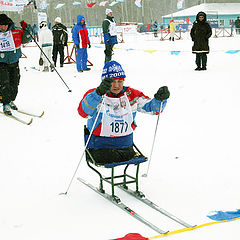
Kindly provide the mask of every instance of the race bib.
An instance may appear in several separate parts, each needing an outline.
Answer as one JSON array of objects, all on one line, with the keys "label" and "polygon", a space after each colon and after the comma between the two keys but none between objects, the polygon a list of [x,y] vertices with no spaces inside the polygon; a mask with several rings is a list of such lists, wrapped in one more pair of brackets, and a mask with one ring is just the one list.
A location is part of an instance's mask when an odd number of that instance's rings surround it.
[{"label": "race bib", "polygon": [[130,105],[129,101],[126,95],[123,96],[119,98],[113,98],[107,97],[105,96],[103,104],[103,109],[102,124],[100,136],[111,137],[116,137],[125,136],[131,134],[133,131],[131,125],[133,121],[132,111]]},{"label": "race bib", "polygon": [[0,32],[0,51],[4,52],[9,51],[13,51],[15,50],[15,46],[13,38],[12,33],[11,31],[6,31],[8,32]]},{"label": "race bib", "polygon": [[117,34],[116,22],[115,21],[113,22],[108,19],[107,19],[109,22],[110,23],[109,28],[109,34],[112,36],[116,36]]}]

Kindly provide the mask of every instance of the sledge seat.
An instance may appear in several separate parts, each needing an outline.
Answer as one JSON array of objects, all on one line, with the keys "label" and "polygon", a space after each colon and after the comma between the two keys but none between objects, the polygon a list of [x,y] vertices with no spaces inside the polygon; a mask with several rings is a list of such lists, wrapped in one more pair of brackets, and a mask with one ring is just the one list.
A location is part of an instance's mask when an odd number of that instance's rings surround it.
[{"label": "sledge seat", "polygon": [[[103,187],[103,182],[106,182],[110,184],[112,189],[112,197],[116,202],[120,202],[120,199],[116,196],[114,194],[114,190],[115,186],[119,186],[120,185],[127,189],[127,185],[130,184],[135,183],[136,191],[136,193],[142,196],[143,195],[139,190],[138,182],[139,172],[139,168],[140,164],[147,161],[147,159],[133,143],[133,145],[135,152],[136,152],[135,157],[127,161],[102,164],[101,165],[95,162],[95,161],[93,157],[88,148],[85,149],[86,156],[86,160],[88,167],[98,174],[100,182],[99,185],[99,191],[103,193],[105,193],[105,191]],[[111,169],[111,173],[110,175],[106,177],[101,174],[99,170],[96,169],[100,167],[103,167],[107,169]],[[115,175],[115,167],[125,166],[121,175]],[[131,175],[127,173],[127,168],[131,165],[135,167],[135,174]],[[85,125],[84,133],[85,135],[88,131],[87,129]]]}]

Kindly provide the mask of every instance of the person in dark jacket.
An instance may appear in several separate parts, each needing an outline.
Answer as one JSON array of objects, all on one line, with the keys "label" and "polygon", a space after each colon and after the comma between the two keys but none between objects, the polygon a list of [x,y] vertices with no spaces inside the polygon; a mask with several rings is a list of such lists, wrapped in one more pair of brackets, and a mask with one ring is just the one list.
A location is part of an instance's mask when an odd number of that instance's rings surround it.
[{"label": "person in dark jacket", "polygon": [[240,19],[238,16],[236,20],[235,19],[235,24],[236,34],[240,34]]},{"label": "person in dark jacket", "polygon": [[29,42],[32,39],[29,33],[28,24],[23,21],[20,22],[22,29],[15,27],[13,21],[5,14],[0,14],[0,100],[3,104],[3,110],[4,114],[8,115],[12,115],[11,110],[12,109],[17,111],[17,107],[13,101],[15,100],[18,92],[18,87],[20,79],[19,63],[19,59],[22,55],[21,48],[21,44]]},{"label": "person in dark jacket", "polygon": [[113,14],[111,9],[106,9],[106,20],[105,18],[102,24],[104,38],[105,48],[104,52],[105,54],[105,63],[112,60],[113,50],[114,45],[118,43],[117,40],[117,36],[116,23],[114,19]]},{"label": "person in dark jacket", "polygon": [[59,17],[58,16],[55,20],[55,24],[52,29],[53,37],[53,47],[52,58],[54,62],[55,68],[56,66],[58,52],[60,55],[60,67],[63,67],[64,61],[64,46],[67,46],[68,36],[67,28],[61,22],[61,18]]},{"label": "person in dark jacket", "polygon": [[207,62],[207,55],[209,52],[209,45],[208,43],[210,38],[212,34],[212,30],[210,26],[206,21],[206,14],[203,12],[199,12],[196,17],[196,21],[194,23],[190,33],[192,40],[194,44],[192,48],[192,52],[196,54],[196,62],[197,68],[194,70],[206,70]]}]

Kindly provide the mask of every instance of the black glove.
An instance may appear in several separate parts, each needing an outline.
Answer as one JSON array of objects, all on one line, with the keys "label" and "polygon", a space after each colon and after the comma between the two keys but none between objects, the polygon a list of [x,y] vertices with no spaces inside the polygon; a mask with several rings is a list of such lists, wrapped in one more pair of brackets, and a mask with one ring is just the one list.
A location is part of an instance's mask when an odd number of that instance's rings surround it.
[{"label": "black glove", "polygon": [[65,41],[64,46],[67,46],[67,42],[66,43]]},{"label": "black glove", "polygon": [[164,86],[160,88],[159,89],[155,95],[154,96],[156,99],[162,101],[168,99],[170,95],[170,93],[167,86]]},{"label": "black glove", "polygon": [[76,49],[80,49],[79,45],[76,45]]},{"label": "black glove", "polygon": [[89,42],[88,47],[91,48],[91,44]]},{"label": "black glove", "polygon": [[20,23],[21,26],[23,30],[27,29],[28,25],[23,19]]},{"label": "black glove", "polygon": [[102,80],[101,84],[96,88],[96,91],[99,96],[101,96],[105,94],[109,91],[110,91],[112,85],[113,79],[108,77],[106,77],[106,78]]}]

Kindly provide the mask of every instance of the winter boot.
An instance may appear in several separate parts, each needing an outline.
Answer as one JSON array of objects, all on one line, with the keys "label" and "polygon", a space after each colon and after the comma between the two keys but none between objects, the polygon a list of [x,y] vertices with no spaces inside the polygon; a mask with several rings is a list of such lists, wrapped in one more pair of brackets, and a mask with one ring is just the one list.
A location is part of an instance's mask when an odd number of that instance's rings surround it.
[{"label": "winter boot", "polygon": [[173,36],[172,41],[174,41],[174,37]]},{"label": "winter boot", "polygon": [[206,66],[204,66],[200,69],[203,70],[207,70]]},{"label": "winter boot", "polygon": [[63,67],[63,64],[60,64],[60,67]]},{"label": "winter boot", "polygon": [[9,104],[5,104],[4,106],[3,104],[3,110],[4,114],[8,115],[12,115],[11,110],[11,108]]},{"label": "winter boot", "polygon": [[11,109],[15,110],[19,110],[18,109],[14,102],[12,100],[9,104]]},{"label": "winter boot", "polygon": [[91,70],[91,68],[87,68],[82,71],[87,71]]},{"label": "winter boot", "polygon": [[54,70],[54,65],[52,63],[50,66],[50,71],[53,72]]},{"label": "winter boot", "polygon": [[195,71],[199,71],[203,69],[199,66],[195,69]]},{"label": "winter boot", "polygon": [[49,67],[48,66],[44,66],[43,72],[49,72]]}]

